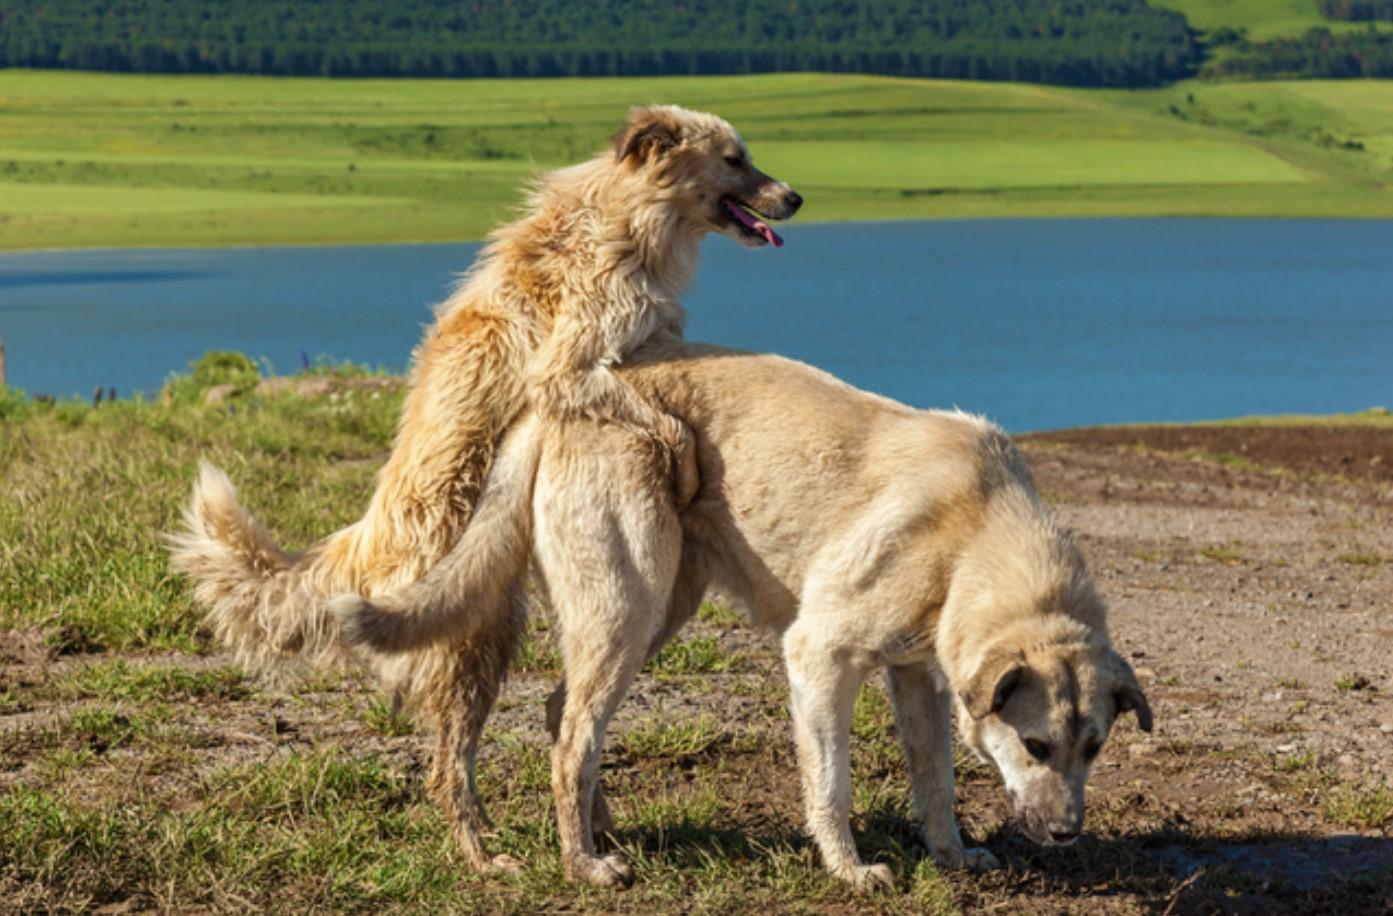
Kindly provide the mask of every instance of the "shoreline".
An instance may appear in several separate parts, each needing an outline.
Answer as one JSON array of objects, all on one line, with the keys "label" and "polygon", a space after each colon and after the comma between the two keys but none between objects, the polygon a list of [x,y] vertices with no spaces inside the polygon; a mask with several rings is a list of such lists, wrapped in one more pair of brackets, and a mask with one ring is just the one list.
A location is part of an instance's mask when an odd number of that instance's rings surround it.
[{"label": "shoreline", "polygon": [[[961,215],[909,219],[879,218],[822,220],[797,224],[794,229],[857,225],[871,225],[1065,221],[1072,222],[1216,222],[1393,223],[1393,216],[1350,216],[1161,214],[1149,215],[1044,215],[1022,214],[1017,216]],[[308,241],[260,243],[253,242],[164,244],[46,246],[38,248],[0,248],[0,257],[45,254],[180,251],[251,251],[273,249],[297,249],[375,247],[410,247],[478,245],[488,240],[486,236],[477,238],[365,241],[312,240]]]}]

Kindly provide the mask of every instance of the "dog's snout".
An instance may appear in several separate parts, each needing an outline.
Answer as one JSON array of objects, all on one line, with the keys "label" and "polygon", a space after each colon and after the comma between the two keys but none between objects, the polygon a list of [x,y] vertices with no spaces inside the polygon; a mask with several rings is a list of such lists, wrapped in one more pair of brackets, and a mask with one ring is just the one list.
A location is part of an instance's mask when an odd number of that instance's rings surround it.
[{"label": "dog's snout", "polygon": [[791,215],[799,210],[803,202],[802,196],[797,192],[790,188],[786,193],[784,199],[784,203]]},{"label": "dog's snout", "polygon": [[1077,840],[1080,835],[1079,831],[1072,829],[1059,830],[1052,827],[1050,830],[1050,836],[1055,843],[1061,845],[1067,845]]}]

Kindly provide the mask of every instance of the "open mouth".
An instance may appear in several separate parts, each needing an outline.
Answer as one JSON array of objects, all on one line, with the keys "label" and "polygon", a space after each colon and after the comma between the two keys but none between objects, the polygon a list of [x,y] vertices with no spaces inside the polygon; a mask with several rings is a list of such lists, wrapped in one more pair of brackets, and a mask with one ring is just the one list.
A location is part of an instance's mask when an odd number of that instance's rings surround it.
[{"label": "open mouth", "polygon": [[724,197],[719,201],[726,213],[730,215],[736,225],[744,236],[752,240],[758,240],[762,243],[782,248],[784,241],[774,230],[755,213],[745,205],[729,197]]}]

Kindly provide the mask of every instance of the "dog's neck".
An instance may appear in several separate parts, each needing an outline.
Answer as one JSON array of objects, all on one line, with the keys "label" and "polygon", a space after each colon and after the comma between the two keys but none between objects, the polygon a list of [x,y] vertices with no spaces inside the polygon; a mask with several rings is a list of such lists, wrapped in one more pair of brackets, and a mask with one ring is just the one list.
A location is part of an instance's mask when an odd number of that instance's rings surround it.
[{"label": "dog's neck", "polygon": [[981,528],[959,554],[937,630],[937,653],[951,684],[959,685],[972,674],[983,656],[1002,645],[1094,643],[1108,640],[1104,607],[1071,536],[1023,485],[1010,484],[990,496]]}]

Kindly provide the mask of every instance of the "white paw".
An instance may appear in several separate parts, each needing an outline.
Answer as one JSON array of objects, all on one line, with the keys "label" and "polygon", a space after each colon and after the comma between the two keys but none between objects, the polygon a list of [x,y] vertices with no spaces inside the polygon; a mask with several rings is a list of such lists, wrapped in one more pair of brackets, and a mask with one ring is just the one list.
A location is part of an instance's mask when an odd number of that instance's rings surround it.
[{"label": "white paw", "polygon": [[623,858],[615,853],[604,857],[579,856],[573,859],[569,871],[573,880],[582,881],[600,887],[626,888],[632,885],[634,876],[631,868]]},{"label": "white paw", "polygon": [[885,864],[854,866],[849,872],[849,877],[852,883],[859,889],[874,891],[895,889],[896,883],[896,877],[893,871]]},{"label": "white paw", "polygon": [[952,870],[961,869],[977,872],[993,870],[1001,867],[1001,863],[989,850],[980,847],[966,848],[959,844],[931,846],[931,855],[934,861],[940,868]]}]

